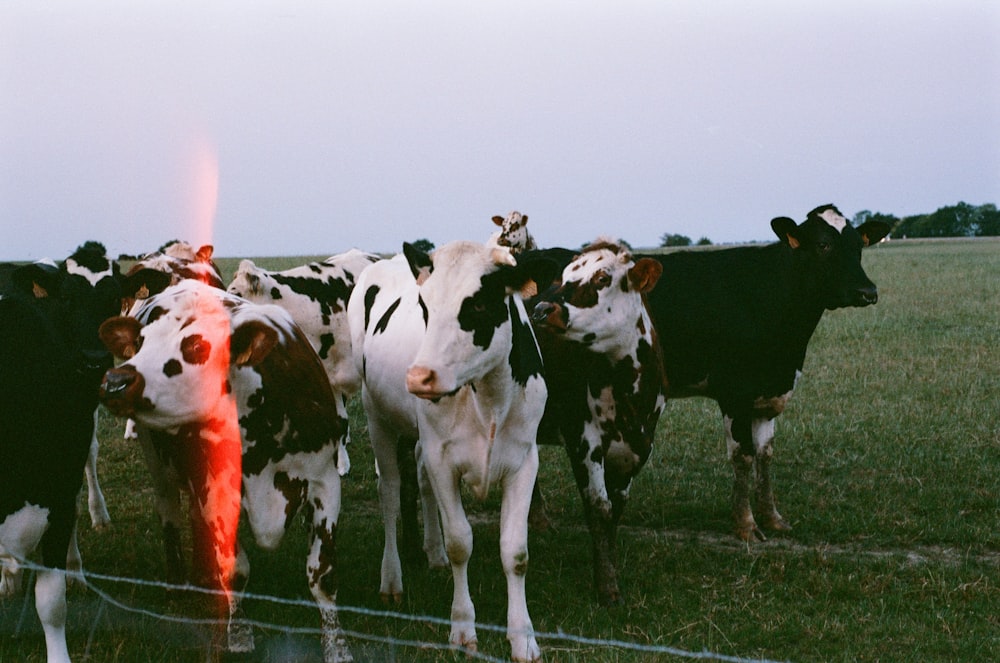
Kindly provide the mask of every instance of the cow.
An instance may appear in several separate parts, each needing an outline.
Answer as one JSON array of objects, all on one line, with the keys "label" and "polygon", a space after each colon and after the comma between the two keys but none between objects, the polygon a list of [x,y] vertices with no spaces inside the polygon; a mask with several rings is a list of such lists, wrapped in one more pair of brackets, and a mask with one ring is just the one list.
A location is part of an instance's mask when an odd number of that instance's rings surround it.
[{"label": "cow", "polygon": [[0,298],[0,508],[0,597],[16,592],[20,581],[19,565],[39,547],[44,568],[38,571],[35,589],[36,610],[43,627],[48,663],[70,661],[66,640],[66,568],[76,524],[76,503],[93,437],[98,389],[104,371],[111,366],[111,355],[99,345],[98,326],[106,318],[115,314],[120,304],[119,282],[109,276],[92,283],[82,276],[66,272],[54,264],[34,263],[11,270],[11,286]]},{"label": "cow", "polygon": [[583,249],[563,270],[560,287],[543,292],[535,301],[532,318],[544,362],[548,399],[538,434],[538,443],[564,443],[583,504],[584,515],[592,539],[595,586],[600,604],[611,605],[621,602],[615,560],[616,530],[624,510],[632,480],[647,461],[652,448],[657,421],[664,406],[665,383],[660,348],[645,298],[657,283],[663,267],[651,258],[634,259],[629,250],[613,240],[601,238]]},{"label": "cow", "polygon": [[[229,292],[256,303],[272,303],[285,308],[306,336],[321,359],[335,394],[344,402],[360,389],[360,376],[355,368],[351,348],[351,339],[346,314],[347,302],[357,277],[364,268],[381,259],[376,255],[352,249],[324,260],[282,271],[269,271],[257,266],[250,260],[243,260],[239,265],[228,288]],[[342,477],[349,472],[350,464],[346,447],[338,451],[339,471]]]},{"label": "cow", "polygon": [[[242,506],[257,544],[269,549],[277,547],[296,512],[303,512],[309,522],[309,548],[306,564],[308,586],[321,611],[325,661],[351,660],[336,614],[336,529],[340,506],[340,477],[336,470],[337,450],[347,429],[346,410],[334,395],[318,356],[285,310],[273,305],[257,305],[190,278],[146,299],[130,316],[120,316],[103,323],[100,332],[105,343],[124,363],[106,373],[99,397],[115,415],[136,418],[138,431],[150,436],[157,462],[152,463],[159,516],[163,524],[169,579],[177,583],[183,576],[179,538],[181,520],[178,489],[190,491],[194,554],[210,572],[209,585],[226,590],[229,614],[236,614],[239,599],[228,590],[243,590],[249,574],[249,561],[234,541],[242,486]],[[253,650],[253,632],[239,628],[234,617],[229,626],[229,651]]]},{"label": "cow", "polygon": [[[862,248],[880,241],[891,228],[881,221],[867,221],[855,229],[833,204],[813,209],[800,225],[788,217],[775,217],[770,224],[779,241],[766,245],[699,251],[684,251],[651,256],[663,266],[663,276],[648,298],[661,346],[668,385],[667,399],[701,395],[717,400],[723,419],[728,452],[735,476],[731,504],[736,536],[745,541],[766,538],[761,528],[781,532],[792,528],[777,510],[770,473],[776,417],[785,409],[803,367],[808,343],[825,310],[873,305],[877,300],[877,288],[861,267]],[[751,488],[755,499],[754,510],[750,505]]]},{"label": "cow", "polygon": [[[107,257],[105,247],[99,242],[88,241],[82,245],[60,265],[62,270],[69,274],[79,275],[94,287],[101,279],[109,278],[121,281],[118,264]],[[95,406],[94,417],[94,431],[85,471],[85,475],[88,492],[88,510],[92,526],[99,530],[107,528],[111,522],[104,495],[101,489],[97,472],[97,458],[99,451],[99,442],[96,434],[98,410]],[[78,553],[75,537],[71,548]]]},{"label": "cow", "polygon": [[541,657],[526,604],[525,579],[528,564],[527,515],[539,461],[535,439],[546,397],[541,358],[522,300],[522,289],[553,279],[556,267],[549,261],[529,260],[517,262],[507,249],[469,242],[451,242],[427,254],[405,243],[402,256],[371,265],[359,278],[348,307],[354,357],[362,377],[362,395],[372,443],[381,472],[379,490],[386,533],[381,590],[383,596],[398,597],[403,590],[394,541],[399,479],[396,457],[398,441],[418,439],[416,447],[418,474],[430,487],[428,498],[436,501],[454,582],[450,638],[451,645],[476,649],[475,609],[469,591],[467,567],[472,548],[472,531],[461,502],[460,483],[464,481],[476,497],[484,498],[495,484],[502,491],[500,555],[508,589],[507,634],[514,661],[532,661]]},{"label": "cow", "polygon": [[492,217],[493,223],[500,228],[491,234],[486,243],[490,246],[507,247],[513,255],[517,256],[523,251],[537,248],[535,241],[527,229],[528,215],[523,215],[517,211],[512,211],[505,217],[497,215]]}]

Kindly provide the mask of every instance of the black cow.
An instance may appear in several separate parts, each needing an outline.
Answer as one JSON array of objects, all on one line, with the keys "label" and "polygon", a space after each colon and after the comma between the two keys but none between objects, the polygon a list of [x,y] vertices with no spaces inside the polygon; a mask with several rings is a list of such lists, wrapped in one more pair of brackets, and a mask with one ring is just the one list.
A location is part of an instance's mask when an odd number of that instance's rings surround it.
[{"label": "black cow", "polygon": [[663,265],[663,275],[648,299],[662,348],[668,387],[667,399],[699,395],[715,399],[721,408],[735,478],[732,499],[732,511],[737,535],[743,540],[764,539],[750,507],[750,473],[755,470],[755,508],[763,526],[774,531],[790,530],[790,524],[777,512],[769,471],[773,453],[774,420],[784,409],[803,367],[807,345],[825,309],[875,304],[878,290],[861,267],[861,248],[880,241],[891,229],[884,223],[870,220],[855,229],[832,204],[813,209],[801,225],[786,217],[773,218],[771,226],[780,241],[761,247],[741,247],[719,250],[678,252],[654,257]]},{"label": "black cow", "polygon": [[98,386],[105,370],[111,366],[111,356],[100,344],[96,331],[103,320],[115,314],[120,306],[119,282],[111,276],[92,284],[85,278],[49,264],[35,263],[13,270],[9,289],[0,298],[0,565],[0,596],[17,591],[19,563],[39,547],[46,570],[39,571],[35,588],[36,608],[44,630],[49,661],[69,661],[65,637],[66,605],[65,599],[67,555],[76,522],[76,501],[92,439]]}]

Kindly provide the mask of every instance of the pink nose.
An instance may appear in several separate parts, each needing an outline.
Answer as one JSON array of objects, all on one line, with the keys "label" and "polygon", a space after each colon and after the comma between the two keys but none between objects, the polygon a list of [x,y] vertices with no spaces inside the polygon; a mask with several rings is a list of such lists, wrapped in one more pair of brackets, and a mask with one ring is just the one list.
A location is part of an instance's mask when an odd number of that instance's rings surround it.
[{"label": "pink nose", "polygon": [[433,370],[426,367],[418,366],[413,366],[407,371],[406,380],[406,385],[409,392],[419,396],[426,394],[435,392],[434,386],[437,380],[437,375]]}]

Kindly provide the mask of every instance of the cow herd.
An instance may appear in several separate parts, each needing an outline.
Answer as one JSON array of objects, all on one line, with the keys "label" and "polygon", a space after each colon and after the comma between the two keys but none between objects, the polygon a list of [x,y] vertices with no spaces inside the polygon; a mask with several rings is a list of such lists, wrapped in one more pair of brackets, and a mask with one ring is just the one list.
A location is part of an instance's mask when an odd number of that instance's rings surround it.
[{"label": "cow herd", "polygon": [[[250,559],[235,538],[240,516],[261,548],[274,548],[299,513],[308,523],[307,582],[321,615],[325,661],[352,660],[337,614],[337,525],[341,512],[340,477],[349,472],[347,403],[359,390],[378,471],[378,492],[385,534],[379,591],[385,602],[400,602],[404,589],[396,526],[402,526],[404,552],[453,571],[450,643],[474,650],[477,639],[468,572],[473,533],[462,502],[462,488],[475,497],[500,494],[500,559],[507,586],[507,633],[513,661],[533,661],[541,658],[527,606],[528,530],[547,523],[537,444],[563,444],[579,491],[592,544],[594,592],[601,605],[621,603],[615,536],[633,480],[651,455],[656,425],[668,399],[700,395],[719,403],[734,477],[731,505],[735,534],[748,541],[791,526],[778,512],[770,475],[775,419],[785,408],[802,368],[808,342],[825,309],[875,304],[878,292],[861,267],[861,249],[883,239],[889,227],[870,220],[855,229],[832,204],[814,209],[801,224],[782,216],[770,222],[778,241],[770,245],[639,255],[617,240],[601,238],[578,250],[536,247],[523,214],[492,217],[499,229],[485,242],[450,242],[428,253],[408,244],[391,259],[354,249],[292,270],[272,272],[243,260],[228,286],[212,260],[212,248],[177,243],[142,258],[124,275],[93,241],[61,263],[0,265],[0,596],[18,591],[21,564],[39,549],[43,566],[34,589],[49,661],[67,661],[65,570],[79,570],[75,504],[86,476],[91,520],[99,528],[109,521],[97,478],[95,420],[98,403],[129,421],[126,431],[142,448],[161,524],[167,581],[216,587],[226,650],[252,651],[254,634],[241,617],[240,594],[249,581]],[[185,521],[191,523],[193,556],[187,569],[179,544]],[[181,492],[189,493],[189,514],[182,513]]]}]

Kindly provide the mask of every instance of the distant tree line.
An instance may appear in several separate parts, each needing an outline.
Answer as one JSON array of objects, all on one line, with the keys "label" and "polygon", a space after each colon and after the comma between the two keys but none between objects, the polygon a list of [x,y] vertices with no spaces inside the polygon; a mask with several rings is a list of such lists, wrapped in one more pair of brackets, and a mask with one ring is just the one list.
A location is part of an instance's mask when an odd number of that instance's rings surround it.
[{"label": "distant tree line", "polygon": [[889,214],[875,213],[865,210],[855,215],[852,223],[856,226],[868,220],[879,220],[887,223],[891,226],[890,238],[923,238],[1000,236],[1000,212],[994,203],[975,206],[961,201],[957,205],[943,207],[932,213],[909,216],[901,218]]}]

